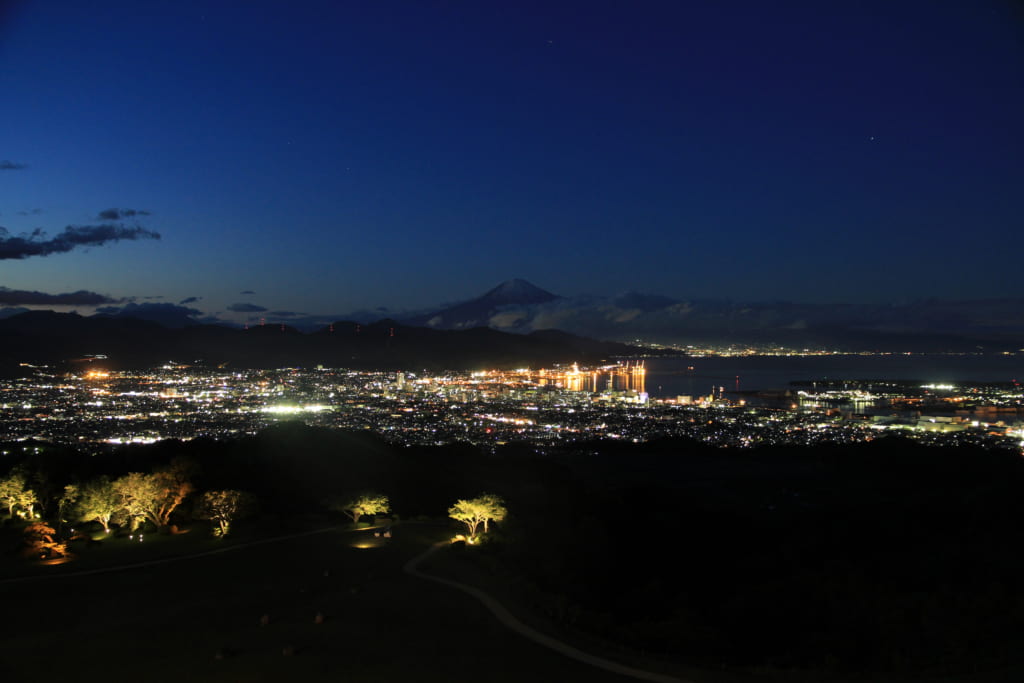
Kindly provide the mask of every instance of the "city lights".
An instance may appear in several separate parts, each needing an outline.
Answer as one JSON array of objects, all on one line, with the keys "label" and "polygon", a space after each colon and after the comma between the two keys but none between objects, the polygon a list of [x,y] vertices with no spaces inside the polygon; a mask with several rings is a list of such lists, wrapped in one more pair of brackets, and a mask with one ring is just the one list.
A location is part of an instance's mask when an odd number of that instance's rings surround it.
[{"label": "city lights", "polygon": [[276,423],[297,420],[312,425],[351,430],[371,430],[396,443],[430,445],[458,442],[495,446],[511,442],[528,442],[539,448],[595,439],[642,441],[666,437],[686,437],[721,446],[750,447],[763,444],[867,441],[885,431],[896,431],[921,440],[1018,446],[1024,430],[1020,417],[1024,394],[1019,386],[960,386],[948,383],[908,384],[846,380],[810,382],[775,397],[728,394],[718,385],[710,394],[651,398],[647,393],[648,370],[643,361],[632,361],[589,367],[572,364],[545,368],[431,373],[282,368],[226,371],[220,368],[170,364],[144,371],[102,371],[57,375],[39,365],[33,377],[0,381],[0,422],[11,440],[39,439],[67,444],[150,444],[164,439],[229,438],[256,433]]}]

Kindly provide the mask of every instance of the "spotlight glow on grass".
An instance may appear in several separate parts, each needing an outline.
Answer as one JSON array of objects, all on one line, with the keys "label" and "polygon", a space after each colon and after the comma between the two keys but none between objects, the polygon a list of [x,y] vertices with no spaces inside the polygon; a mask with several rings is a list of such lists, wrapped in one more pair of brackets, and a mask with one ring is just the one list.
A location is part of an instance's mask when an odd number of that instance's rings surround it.
[{"label": "spotlight glow on grass", "polygon": [[357,549],[365,549],[378,548],[382,545],[380,543],[372,541],[362,541],[360,542],[354,543],[350,546]]}]

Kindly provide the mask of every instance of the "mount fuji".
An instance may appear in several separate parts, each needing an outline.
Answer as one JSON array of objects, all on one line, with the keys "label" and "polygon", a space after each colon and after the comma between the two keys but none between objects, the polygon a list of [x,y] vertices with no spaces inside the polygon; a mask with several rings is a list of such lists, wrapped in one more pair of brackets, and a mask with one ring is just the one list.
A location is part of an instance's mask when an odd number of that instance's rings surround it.
[{"label": "mount fuji", "polygon": [[522,335],[552,329],[590,338],[628,342],[639,338],[666,343],[752,344],[826,347],[851,350],[867,349],[937,351],[1018,350],[1024,343],[1024,300],[1014,298],[966,301],[923,300],[900,304],[817,304],[780,301],[760,302],[735,302],[730,300],[678,299],[665,296],[628,292],[614,296],[558,296],[521,279],[511,279],[474,299],[434,311],[398,317],[403,323],[441,330],[462,330],[481,326]]},{"label": "mount fuji", "polygon": [[525,280],[516,278],[505,281],[481,296],[431,313],[421,314],[404,320],[408,324],[443,329],[463,329],[488,326],[500,329],[515,327],[517,320],[521,318],[525,321],[529,316],[528,310],[521,310],[562,299],[563,298],[540,288]]}]

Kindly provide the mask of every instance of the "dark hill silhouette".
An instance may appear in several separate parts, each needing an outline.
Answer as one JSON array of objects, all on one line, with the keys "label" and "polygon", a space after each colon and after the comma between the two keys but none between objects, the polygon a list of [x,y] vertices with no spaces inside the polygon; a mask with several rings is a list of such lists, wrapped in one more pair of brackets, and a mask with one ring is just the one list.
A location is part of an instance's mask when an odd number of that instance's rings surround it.
[{"label": "dark hill silhouette", "polygon": [[170,303],[151,303],[137,304],[131,303],[114,312],[110,312],[103,308],[95,317],[132,318],[154,322],[168,328],[182,328],[199,324],[193,316],[199,313],[199,311]]},{"label": "dark hill silhouette", "polygon": [[466,329],[479,326],[520,333],[553,328],[593,338],[621,340],[642,339],[664,343],[724,345],[747,344],[834,348],[850,351],[874,350],[927,352],[1016,351],[1024,338],[1024,300],[1008,298],[967,301],[920,300],[902,304],[802,303],[783,301],[739,301],[708,299],[678,299],[662,295],[628,292],[612,297],[586,295],[571,297],[558,296],[515,278],[474,299],[428,312],[400,316],[404,323],[440,329]]},{"label": "dark hill silhouette", "polygon": [[560,362],[592,362],[637,353],[641,350],[621,343],[606,343],[553,331],[520,336],[483,327],[457,331],[421,328],[384,320],[366,326],[344,320],[308,335],[286,325],[257,326],[246,330],[200,324],[180,329],[168,329],[150,321],[97,316],[86,318],[73,314],[31,312],[0,320],[0,355],[7,375],[21,363],[50,363],[80,360],[100,354],[107,356],[102,364],[114,367],[143,367],[173,359],[182,362],[228,363],[233,367],[329,366],[374,369],[466,369],[493,366],[527,366]]}]

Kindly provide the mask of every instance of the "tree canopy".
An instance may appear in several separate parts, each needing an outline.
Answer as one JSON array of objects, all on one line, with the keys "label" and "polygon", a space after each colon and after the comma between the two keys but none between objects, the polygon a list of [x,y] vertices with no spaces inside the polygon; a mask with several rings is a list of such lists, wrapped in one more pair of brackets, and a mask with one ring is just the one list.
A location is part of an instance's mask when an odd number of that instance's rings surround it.
[{"label": "tree canopy", "polygon": [[82,522],[96,521],[103,525],[105,531],[109,533],[111,520],[121,507],[121,497],[108,477],[97,477],[80,488],[75,508],[75,517]]},{"label": "tree canopy", "polygon": [[471,539],[476,537],[479,526],[483,523],[485,534],[489,529],[489,521],[501,521],[505,519],[507,512],[503,499],[493,494],[484,494],[470,500],[460,499],[447,511],[450,517],[466,524]]},{"label": "tree canopy", "polygon": [[9,516],[13,516],[15,508],[20,508],[31,514],[34,506],[38,501],[34,492],[28,488],[26,476],[21,472],[16,471],[0,481],[0,502],[7,506]]},{"label": "tree canopy", "polygon": [[217,490],[205,492],[201,498],[197,516],[211,521],[215,524],[214,535],[223,537],[229,533],[232,522],[247,511],[252,505],[252,495],[236,490]]},{"label": "tree canopy", "polygon": [[390,508],[390,503],[387,496],[376,492],[366,492],[344,500],[339,504],[334,504],[333,508],[341,511],[352,519],[353,523],[358,523],[361,517],[366,516],[386,513]]},{"label": "tree canopy", "polygon": [[134,530],[146,519],[159,528],[166,527],[173,512],[193,489],[189,479],[190,465],[182,460],[174,460],[170,466],[148,475],[137,472],[132,472],[114,481],[113,486],[118,498],[123,512]]}]

